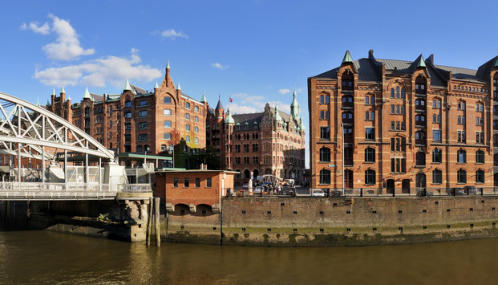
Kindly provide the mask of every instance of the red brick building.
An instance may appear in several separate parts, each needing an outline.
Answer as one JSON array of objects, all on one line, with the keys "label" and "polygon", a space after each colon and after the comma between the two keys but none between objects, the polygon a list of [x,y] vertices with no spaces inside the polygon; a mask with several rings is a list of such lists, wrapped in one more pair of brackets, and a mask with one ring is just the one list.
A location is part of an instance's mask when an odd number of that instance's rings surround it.
[{"label": "red brick building", "polygon": [[59,96],[53,92],[47,108],[62,117],[84,130],[95,138],[105,146],[120,153],[129,152],[156,154],[167,151],[170,145],[176,145],[180,140],[184,140],[187,146],[192,149],[198,149],[205,148],[206,144],[205,137],[206,127],[207,104],[204,95],[200,102],[183,93],[179,84],[175,87],[168,64],[166,69],[165,76],[160,85],[156,85],[153,91],[148,91],[132,85],[127,82],[121,94],[110,94],[98,95],[85,91],[82,101],[78,103],[74,103],[67,97],[63,88]]},{"label": "red brick building", "polygon": [[334,189],[345,189],[348,193],[361,188],[369,193],[388,194],[414,194],[419,191],[446,194],[448,189],[468,187],[482,189],[485,193],[493,190],[493,136],[498,125],[494,112],[498,114],[497,106],[493,111],[493,98],[498,99],[497,82],[498,56],[492,59],[475,70],[437,65],[433,55],[425,59],[421,55],[412,61],[377,59],[371,50],[366,58],[353,60],[348,50],[340,66],[308,79],[308,86],[310,121],[310,141],[311,183],[313,188]]},{"label": "red brick building", "polygon": [[240,186],[248,181],[251,175],[255,178],[260,175],[269,174],[282,178],[293,178],[301,184],[305,167],[304,163],[305,147],[305,129],[300,116],[299,107],[296,96],[294,91],[291,107],[291,114],[279,111],[277,107],[271,108],[267,103],[262,113],[232,114],[228,109],[226,114],[220,100],[215,109],[209,108],[208,113],[206,144],[215,148],[219,151],[223,169],[235,170],[240,173],[235,180],[235,185]]},{"label": "red brick building", "polygon": [[220,207],[220,198],[230,193],[233,194],[234,184],[234,176],[237,172],[218,170],[209,170],[205,169],[179,170],[169,170],[156,173],[155,178],[154,196],[161,197],[161,200],[166,201],[166,206],[169,211],[179,214],[194,213],[204,215],[219,211]]}]

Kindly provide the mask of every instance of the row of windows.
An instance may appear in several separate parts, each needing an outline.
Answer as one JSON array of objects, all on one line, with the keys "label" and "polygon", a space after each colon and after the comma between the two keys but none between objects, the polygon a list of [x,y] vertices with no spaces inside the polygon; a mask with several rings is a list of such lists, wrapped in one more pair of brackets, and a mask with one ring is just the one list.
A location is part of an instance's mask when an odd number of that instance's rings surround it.
[{"label": "row of windows", "polygon": [[[183,181],[183,185],[186,189],[187,188],[190,186],[190,178],[184,178]],[[194,184],[196,188],[202,187],[201,186],[201,179],[199,178],[195,178],[194,180]],[[212,187],[212,178],[206,178],[206,187]],[[173,185],[176,189],[179,185],[179,178],[174,178],[173,181]]]},{"label": "row of windows", "polygon": [[[403,173],[407,171],[404,165],[404,159],[391,159],[391,171],[395,173]],[[320,184],[327,185],[331,183],[331,171],[323,168],[320,172]],[[365,171],[365,185],[374,185],[376,182],[376,172],[370,169]],[[432,171],[433,184],[442,184],[442,178],[443,174],[441,170],[437,169]],[[457,183],[467,183],[467,171],[463,169],[459,169],[457,172]],[[485,175],[484,170],[478,169],[475,174],[475,183],[485,183]]]},{"label": "row of windows", "polygon": [[[391,151],[404,152],[406,151],[406,140],[403,138],[391,138]],[[323,147],[319,149],[320,162],[330,162],[331,156],[330,148]],[[366,148],[364,162],[375,162],[375,149],[371,148]],[[432,153],[432,162],[437,163],[442,163],[442,150],[435,148]],[[475,154],[475,162],[481,164],[485,162],[485,153],[481,150],[477,150]],[[466,163],[466,150],[457,150],[457,163]],[[425,153],[421,152],[417,152],[416,157],[416,165],[425,165]]]},{"label": "row of windows", "polygon": [[[244,144],[243,147],[244,152],[246,153],[250,152],[250,145],[248,144]],[[252,144],[252,152],[258,152],[259,150],[259,145],[257,144]],[[236,153],[240,153],[241,151],[241,145],[235,145],[235,151]],[[232,152],[232,145],[226,145],[226,148],[228,152]]]},{"label": "row of windows", "polygon": [[[250,161],[250,157],[243,157],[244,161],[244,165],[245,163],[246,165],[251,164]],[[259,157],[256,157],[256,156],[252,158],[252,163],[255,164],[259,164]],[[235,164],[240,165],[241,163],[241,158],[239,157],[235,157]],[[283,162],[283,157],[281,157],[281,158]],[[230,157],[230,163],[231,161],[232,157],[231,159]]]}]

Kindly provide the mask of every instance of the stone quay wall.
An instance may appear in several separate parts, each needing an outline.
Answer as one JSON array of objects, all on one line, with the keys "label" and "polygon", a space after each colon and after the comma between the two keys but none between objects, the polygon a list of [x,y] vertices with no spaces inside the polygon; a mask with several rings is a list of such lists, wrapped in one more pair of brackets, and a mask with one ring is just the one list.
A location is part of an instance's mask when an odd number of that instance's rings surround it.
[{"label": "stone quay wall", "polygon": [[498,236],[496,225],[498,221],[498,197],[490,196],[469,196],[465,197],[417,197],[333,198],[301,197],[297,198],[269,197],[234,197],[224,199],[222,203],[222,220],[218,214],[204,216],[182,215],[168,215],[163,224],[163,237],[167,240],[182,242],[192,242],[255,245],[284,246],[336,246],[390,244],[457,240]]}]

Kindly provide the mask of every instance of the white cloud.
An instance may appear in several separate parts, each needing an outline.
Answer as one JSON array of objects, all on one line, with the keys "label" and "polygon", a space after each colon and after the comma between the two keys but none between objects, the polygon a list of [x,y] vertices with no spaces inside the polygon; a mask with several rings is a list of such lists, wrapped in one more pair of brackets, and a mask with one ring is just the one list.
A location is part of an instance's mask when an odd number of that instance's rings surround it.
[{"label": "white cloud", "polygon": [[80,44],[77,33],[68,21],[59,18],[53,15],[48,15],[52,20],[52,30],[57,36],[56,41],[46,45],[42,48],[48,57],[52,59],[59,60],[70,60],[78,57],[84,55],[90,55],[95,53],[95,49],[84,49]]},{"label": "white cloud", "polygon": [[284,88],[283,89],[279,89],[278,92],[283,95],[287,94],[291,92],[290,89]]},{"label": "white cloud", "polygon": [[53,86],[84,85],[98,87],[104,87],[108,84],[116,86],[121,86],[126,79],[140,81],[149,81],[161,77],[161,71],[146,65],[140,65],[141,59],[137,54],[138,50],[132,48],[130,58],[112,56],[108,56],[88,61],[78,64],[59,67],[52,67],[35,71],[34,77],[46,85]]},{"label": "white cloud", "polygon": [[222,65],[221,63],[217,62],[210,64],[213,65],[211,66],[217,69],[224,70],[230,67],[227,65]]},{"label": "white cloud", "polygon": [[300,93],[304,90],[301,88],[299,88],[292,90],[288,88],[281,88],[283,89],[279,89],[278,92],[283,95],[288,94],[294,91],[295,90],[298,95]]},{"label": "white cloud", "polygon": [[181,38],[188,39],[188,35],[180,31],[176,31],[175,29],[167,29],[160,32],[161,37],[172,39]]},{"label": "white cloud", "polygon": [[235,114],[250,113],[259,112],[263,112],[265,106],[268,102],[273,109],[276,104],[279,110],[290,113],[290,102],[286,103],[281,101],[266,101],[266,98],[263,96],[252,96],[245,93],[237,93],[232,96],[234,102],[227,104],[228,108],[230,108],[231,112]]},{"label": "white cloud", "polygon": [[254,107],[245,105],[240,105],[236,103],[229,103],[227,107],[229,108],[231,113],[234,114],[242,114],[249,113],[262,112]]},{"label": "white cloud", "polygon": [[28,29],[36,33],[44,35],[48,35],[50,32],[50,28],[49,24],[45,22],[43,25],[38,25],[38,23],[36,22],[30,22],[29,24],[23,23],[20,28],[23,30],[28,30]]},{"label": "white cloud", "polygon": [[22,30],[30,30],[36,33],[47,35],[51,33],[55,33],[56,37],[55,41],[47,44],[41,48],[48,58],[56,60],[71,60],[80,56],[95,54],[95,49],[84,49],[80,44],[77,33],[67,20],[61,19],[53,15],[48,15],[52,20],[51,26],[47,22],[40,26],[35,22],[31,22],[28,24],[24,23],[20,26]]}]

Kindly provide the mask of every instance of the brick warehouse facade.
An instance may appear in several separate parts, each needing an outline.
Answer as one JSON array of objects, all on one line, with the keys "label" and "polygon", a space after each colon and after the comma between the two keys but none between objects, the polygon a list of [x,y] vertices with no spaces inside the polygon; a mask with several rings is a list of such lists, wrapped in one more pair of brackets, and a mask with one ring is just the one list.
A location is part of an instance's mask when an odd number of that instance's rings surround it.
[{"label": "brick warehouse facade", "polygon": [[424,60],[421,55],[414,61],[377,59],[371,50],[367,58],[353,60],[348,50],[344,56],[341,66],[316,76],[308,78],[308,89],[310,120],[310,142],[311,184],[312,188],[345,189],[346,193],[364,190],[368,193],[389,194],[414,194],[420,191],[425,192],[446,194],[447,189],[471,186],[489,193],[498,184],[497,174],[493,174],[493,162],[498,165],[498,144],[498,116],[498,104],[494,104],[493,97],[498,103],[498,57],[493,58],[475,70],[437,65],[432,55]]},{"label": "brick warehouse facade", "polygon": [[119,153],[133,152],[153,154],[159,154],[167,151],[170,145],[176,145],[181,140],[185,141],[186,145],[193,149],[205,149],[206,117],[208,105],[204,96],[198,101],[182,93],[181,86],[175,87],[170,72],[169,63],[163,81],[150,92],[132,85],[127,82],[122,93],[114,95],[105,94],[101,95],[91,94],[86,90],[81,103],[72,103],[70,98],[66,99],[64,88],[58,96],[53,92],[47,108],[62,117],[84,130],[95,138],[105,146]]},{"label": "brick warehouse facade", "polygon": [[305,147],[305,129],[300,115],[296,92],[294,92],[292,102],[290,106],[291,114],[279,111],[277,105],[273,108],[267,103],[262,113],[232,114],[229,109],[225,112],[220,100],[215,109],[210,108],[208,112],[207,133],[207,145],[216,149],[220,154],[223,169],[230,169],[239,172],[235,179],[235,185],[239,186],[248,182],[249,178],[267,174],[273,175],[283,179],[288,178],[293,178],[299,183],[303,183]]}]

